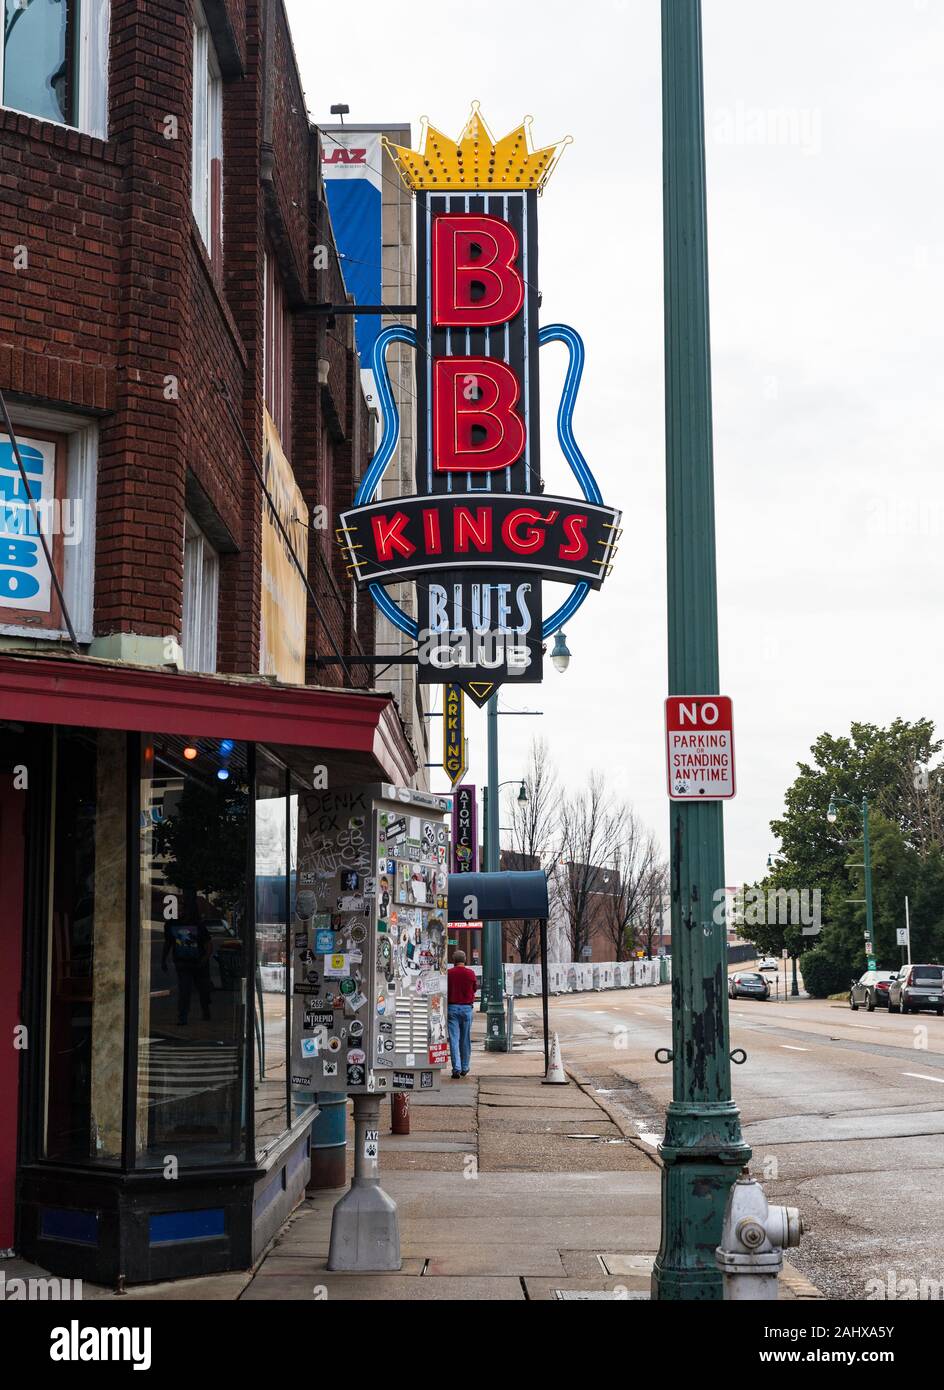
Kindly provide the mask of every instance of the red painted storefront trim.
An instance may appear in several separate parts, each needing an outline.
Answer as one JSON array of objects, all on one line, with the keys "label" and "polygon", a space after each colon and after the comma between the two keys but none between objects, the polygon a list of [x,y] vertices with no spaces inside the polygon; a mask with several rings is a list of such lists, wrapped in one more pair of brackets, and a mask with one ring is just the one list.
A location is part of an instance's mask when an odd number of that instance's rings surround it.
[{"label": "red painted storefront trim", "polygon": [[0,656],[0,718],[31,723],[56,724],[242,740],[370,755],[378,764],[378,775],[398,785],[408,785],[417,768],[391,697],[380,693],[285,685],[259,678],[202,675],[115,664],[86,656]]}]

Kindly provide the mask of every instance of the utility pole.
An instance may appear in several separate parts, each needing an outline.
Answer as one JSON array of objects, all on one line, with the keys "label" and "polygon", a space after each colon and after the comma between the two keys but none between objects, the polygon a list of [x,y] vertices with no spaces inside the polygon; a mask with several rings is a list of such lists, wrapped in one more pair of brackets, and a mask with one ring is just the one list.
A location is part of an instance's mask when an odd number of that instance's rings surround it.
[{"label": "utility pole", "polygon": [[[869,805],[867,796],[863,794],[860,806],[856,807],[855,802],[834,792],[831,796],[827,811],[827,821],[831,824],[836,824],[838,817],[838,806],[843,805],[851,806],[859,811],[863,830],[863,861],[861,865],[854,863],[847,863],[846,868],[862,867],[864,871],[865,889],[866,927],[865,937],[867,944],[867,955],[874,961],[875,955],[874,914],[872,880],[871,850],[869,824]],[[861,902],[864,900],[848,899],[849,902]]]},{"label": "utility pole", "polygon": [[[506,1034],[502,956],[502,924],[494,920],[484,923],[483,944],[483,987],[487,992],[486,1017],[486,1051],[506,1051]],[[500,792],[498,758],[498,692],[492,694],[487,703],[487,785],[486,820],[486,872],[498,872],[500,865]]]},{"label": "utility pole", "polygon": [[863,854],[865,878],[866,908],[866,925],[870,947],[870,954],[875,955],[874,915],[872,881],[871,852],[869,826],[869,806],[867,797],[863,794],[860,811],[863,827]]},{"label": "utility pole", "polygon": [[[707,254],[701,13],[699,0],[662,0],[665,355],[669,694],[719,694]],[[662,1236],[651,1283],[654,1300],[721,1300],[723,1283],[715,1264],[729,1190],[751,1155],[741,1136],[739,1113],[731,1098],[725,929],[713,920],[715,895],[725,884],[721,802],[673,802],[670,829],[670,881],[673,967],[673,1099],[668,1108],[662,1146]]]}]

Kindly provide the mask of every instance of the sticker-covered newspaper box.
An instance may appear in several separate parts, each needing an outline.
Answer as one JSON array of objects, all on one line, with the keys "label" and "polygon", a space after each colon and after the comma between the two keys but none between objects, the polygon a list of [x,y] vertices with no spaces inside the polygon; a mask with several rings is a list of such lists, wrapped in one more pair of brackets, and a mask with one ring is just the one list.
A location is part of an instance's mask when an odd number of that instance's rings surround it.
[{"label": "sticker-covered newspaper box", "polygon": [[292,1081],[295,1090],[360,1094],[437,1089],[439,1071],[448,1058],[446,1022],[446,923],[450,801],[446,797],[383,784],[310,793],[305,798],[306,826],[300,836],[293,924]]}]

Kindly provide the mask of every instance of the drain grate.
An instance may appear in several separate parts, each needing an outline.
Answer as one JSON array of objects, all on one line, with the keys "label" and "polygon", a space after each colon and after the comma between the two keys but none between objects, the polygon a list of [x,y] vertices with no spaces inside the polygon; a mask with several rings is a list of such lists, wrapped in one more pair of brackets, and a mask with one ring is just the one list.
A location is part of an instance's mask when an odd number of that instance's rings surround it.
[{"label": "drain grate", "polygon": [[593,1134],[583,1134],[573,1133],[562,1136],[568,1138],[606,1144],[623,1144],[627,1142],[624,1137],[611,1137],[603,1135]]},{"label": "drain grate", "polygon": [[553,1292],[559,1301],[625,1301],[630,1300],[649,1301],[651,1296],[649,1292],[639,1291],[617,1290],[564,1290],[558,1289]]}]

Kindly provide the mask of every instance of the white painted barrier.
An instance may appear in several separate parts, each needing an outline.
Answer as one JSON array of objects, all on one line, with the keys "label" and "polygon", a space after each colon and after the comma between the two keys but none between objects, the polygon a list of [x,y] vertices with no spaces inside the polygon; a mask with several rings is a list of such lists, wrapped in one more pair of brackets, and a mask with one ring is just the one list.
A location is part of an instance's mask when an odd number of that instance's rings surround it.
[{"label": "white painted barrier", "polygon": [[262,992],[285,993],[285,965],[264,965],[259,967],[259,974]]},{"label": "white painted barrier", "polygon": [[567,966],[562,964],[548,964],[548,991],[552,994],[560,994],[570,991],[567,979],[568,971]]},{"label": "white painted barrier", "polygon": [[[626,962],[568,963],[548,963],[548,993],[555,994],[656,985],[660,983],[660,961],[656,959]],[[503,965],[505,991],[519,997],[539,996],[542,992],[542,973],[540,965],[518,964]],[[669,980],[671,978],[671,957],[666,962]]]},{"label": "white painted barrier", "polygon": [[593,968],[592,964],[577,964],[576,967],[577,984],[576,988],[581,991],[589,991],[593,989]]}]

